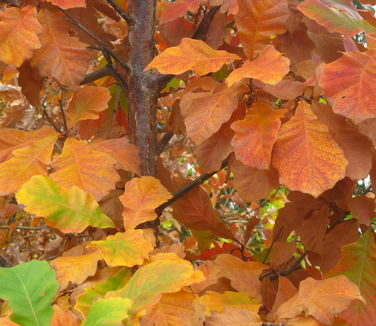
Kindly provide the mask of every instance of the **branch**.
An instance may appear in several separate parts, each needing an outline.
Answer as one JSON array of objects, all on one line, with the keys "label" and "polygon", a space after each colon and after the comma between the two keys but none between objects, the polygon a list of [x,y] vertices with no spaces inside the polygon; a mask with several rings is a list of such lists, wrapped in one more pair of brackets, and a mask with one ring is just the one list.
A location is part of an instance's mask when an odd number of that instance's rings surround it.
[{"label": "branch", "polygon": [[173,197],[169,199],[169,200],[158,207],[155,210],[159,217],[159,215],[161,215],[164,209],[176,201],[184,196],[184,195],[200,185],[217,173],[221,170],[226,167],[228,163],[228,159],[225,159],[222,163],[220,169],[216,171],[210,173],[206,173],[200,176],[177,191],[173,194]]},{"label": "branch", "polygon": [[193,39],[202,40],[206,40],[206,35],[210,27],[212,21],[215,15],[219,9],[221,7],[217,6],[214,6],[205,14],[198,27],[192,37]]},{"label": "branch", "polygon": [[67,138],[68,134],[68,127],[65,112],[63,107],[64,97],[64,90],[65,89],[61,88],[62,96],[62,98],[58,100],[59,104],[60,111],[62,115],[63,121],[64,130],[64,134]]},{"label": "branch", "polygon": [[126,21],[128,25],[133,25],[135,22],[134,18],[125,12],[122,8],[117,5],[115,1],[111,0],[107,0],[107,1],[112,7],[119,15],[122,19]]},{"label": "branch", "polygon": [[157,144],[157,155],[160,155],[164,150],[174,135],[174,133],[170,131],[169,131],[164,134],[164,135]]},{"label": "branch", "polygon": [[83,31],[96,41],[101,46],[99,47],[93,46],[89,46],[89,48],[93,48],[97,50],[99,50],[103,52],[106,52],[120,64],[123,68],[127,70],[129,69],[128,65],[124,62],[110,49],[108,47],[100,38],[89,30],[77,20],[67,11],[61,8],[59,8],[68,18],[71,23],[75,26]]},{"label": "branch", "polygon": [[84,79],[80,82],[80,86],[81,85],[92,82],[101,78],[108,76],[112,74],[112,70],[107,66],[104,67],[99,69],[93,72],[86,75]]},{"label": "branch", "polygon": [[55,130],[56,131],[60,134],[64,134],[56,125],[52,120],[45,109],[43,107],[42,112],[42,113],[51,125]]}]

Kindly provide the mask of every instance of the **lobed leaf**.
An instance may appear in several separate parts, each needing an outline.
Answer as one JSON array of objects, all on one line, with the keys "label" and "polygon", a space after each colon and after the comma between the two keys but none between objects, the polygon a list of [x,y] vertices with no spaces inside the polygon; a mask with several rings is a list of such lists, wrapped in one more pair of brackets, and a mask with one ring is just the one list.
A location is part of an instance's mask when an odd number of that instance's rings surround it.
[{"label": "lobed leaf", "polygon": [[75,186],[69,189],[64,188],[56,184],[48,177],[39,175],[32,178],[22,186],[22,188],[16,193],[16,197],[19,204],[25,205],[25,212],[46,218],[46,223],[51,226],[60,230],[65,233],[74,232],[81,232],[89,225],[95,227],[106,228],[114,226],[112,220],[102,213],[97,202],[89,195],[82,190]]},{"label": "lobed leaf", "polygon": [[69,127],[73,127],[77,122],[84,120],[94,119],[95,120],[99,118],[99,113],[107,109],[109,101],[111,97],[108,89],[104,87],[88,86],[83,86],[77,90],[69,104],[67,115],[68,123]]},{"label": "lobed leaf", "polygon": [[243,65],[243,66],[232,71],[226,80],[226,85],[231,86],[235,83],[245,78],[252,78],[257,79],[264,83],[274,85],[278,83],[289,71],[290,60],[282,55],[283,54],[275,50],[274,46],[268,44],[257,57],[252,61],[247,60]]},{"label": "lobed leaf", "polygon": [[223,50],[215,50],[201,40],[196,40],[188,38],[183,38],[178,46],[168,48],[152,60],[144,70],[155,68],[162,74],[173,74],[177,75],[187,71],[192,70],[196,75],[201,76],[213,72],[218,71],[224,64],[228,64],[235,60],[241,59],[238,55],[227,52]]},{"label": "lobed leaf", "polygon": [[17,67],[21,66],[24,61],[32,56],[34,50],[38,49],[42,46],[37,35],[42,31],[42,27],[37,18],[37,12],[35,7],[31,6],[26,6],[20,9],[13,7],[6,8],[0,12],[0,61],[5,62],[3,63],[14,65]]},{"label": "lobed leaf", "polygon": [[173,196],[170,193],[160,182],[158,179],[150,176],[144,176],[140,178],[134,178],[126,183],[124,194],[119,198],[124,207],[123,215],[124,221],[124,226],[126,230],[131,229],[142,223],[153,220],[158,217],[154,210],[159,206],[164,203]]},{"label": "lobed leaf", "polygon": [[50,175],[51,179],[63,187],[68,188],[75,186],[90,194],[98,201],[108,194],[114,188],[116,183],[120,178],[115,169],[116,161],[108,154],[101,151],[97,151],[92,145],[84,141],[76,140],[72,138],[68,138],[65,142],[61,155],[55,157],[52,163],[53,172]]},{"label": "lobed leaf", "polygon": [[330,189],[340,180],[345,176],[345,170],[347,163],[343,152],[330,135],[327,127],[320,122],[311,110],[309,104],[302,102],[297,107],[295,115],[286,123],[281,127],[279,135],[273,151],[273,164],[279,172],[279,180],[291,190],[296,190],[311,194],[317,197],[326,190]]},{"label": "lobed leaf", "polygon": [[107,265],[112,267],[123,266],[132,267],[136,265],[142,265],[145,260],[149,258],[149,254],[153,249],[152,245],[145,237],[143,230],[131,230],[126,231],[125,233],[118,233],[109,236],[105,239],[107,240],[93,241],[89,244],[99,249]]}]

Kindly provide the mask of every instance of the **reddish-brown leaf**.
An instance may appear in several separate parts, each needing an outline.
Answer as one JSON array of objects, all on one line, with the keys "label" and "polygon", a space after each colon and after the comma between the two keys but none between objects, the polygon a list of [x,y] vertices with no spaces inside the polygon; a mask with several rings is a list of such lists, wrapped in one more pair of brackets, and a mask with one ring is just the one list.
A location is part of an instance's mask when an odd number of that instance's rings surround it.
[{"label": "reddish-brown leaf", "polygon": [[0,61],[17,66],[20,66],[24,61],[32,56],[34,50],[40,48],[41,44],[37,36],[42,30],[42,26],[38,21],[36,8],[32,6],[27,6],[20,9],[14,7],[10,7],[0,11]]},{"label": "reddish-brown leaf", "polygon": [[234,111],[238,108],[239,98],[242,93],[246,91],[247,88],[241,84],[237,84],[232,87],[227,87],[220,83],[218,86],[210,91],[198,92],[187,92],[182,98],[180,103],[181,111],[185,122],[187,135],[198,145],[199,145],[209,138],[220,129],[221,126],[230,119]]},{"label": "reddish-brown leaf", "polygon": [[239,10],[235,18],[236,25],[238,30],[238,34],[242,43],[248,58],[253,59],[256,54],[260,53],[265,46],[271,41],[271,37],[277,35],[282,34],[286,31],[285,22],[289,14],[286,0],[239,0]]},{"label": "reddish-brown leaf", "polygon": [[76,37],[69,36],[70,25],[59,14],[43,8],[39,13],[39,19],[43,27],[43,30],[40,37],[42,45],[40,49],[36,51],[31,61],[32,65],[37,67],[42,76],[51,76],[57,79],[62,85],[74,88],[78,88],[80,82],[84,77],[88,69],[91,56],[84,43],[80,42]]},{"label": "reddish-brown leaf", "polygon": [[66,9],[78,7],[86,7],[86,1],[84,0],[46,0],[57,6],[63,9]]},{"label": "reddish-brown leaf", "polygon": [[324,90],[325,95],[333,106],[333,111],[346,117],[351,119],[356,125],[368,119],[376,118],[376,102],[375,97],[371,95],[376,91],[374,73],[376,65],[376,50],[369,50],[365,52],[356,51],[344,53],[341,58],[324,66],[322,75],[320,79],[320,85]]},{"label": "reddish-brown leaf", "polygon": [[311,315],[322,323],[330,325],[335,315],[345,310],[352,302],[357,301],[365,302],[360,293],[358,287],[343,275],[323,280],[316,280],[310,277],[302,281],[300,284],[298,292],[290,299],[281,305],[276,313],[279,318],[292,318],[298,316],[303,312],[307,315]]},{"label": "reddish-brown leaf", "polygon": [[303,101],[298,106],[296,110],[295,116],[282,126],[273,152],[273,164],[279,172],[280,182],[284,184],[292,190],[298,190],[312,195],[317,197],[326,190],[334,186],[334,184],[345,176],[345,170],[347,163],[343,152],[330,135],[327,127],[319,121],[310,108],[309,104]]},{"label": "reddish-brown leaf", "polygon": [[274,110],[263,103],[257,102],[252,105],[244,119],[234,122],[230,127],[236,132],[231,143],[235,150],[235,155],[238,160],[245,164],[258,169],[269,169],[270,165],[271,155],[273,146],[276,140],[281,123],[280,119],[286,111],[284,110]]}]

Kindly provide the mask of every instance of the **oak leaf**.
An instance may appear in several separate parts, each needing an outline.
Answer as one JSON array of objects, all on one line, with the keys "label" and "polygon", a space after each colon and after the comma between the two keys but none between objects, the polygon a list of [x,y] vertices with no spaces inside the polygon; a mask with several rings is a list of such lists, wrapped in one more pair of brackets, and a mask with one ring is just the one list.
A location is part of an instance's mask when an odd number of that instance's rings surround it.
[{"label": "oak leaf", "polygon": [[98,151],[90,144],[84,141],[76,140],[72,138],[68,138],[65,142],[62,153],[53,159],[52,164],[53,171],[50,175],[51,179],[63,187],[68,188],[75,186],[92,195],[98,201],[110,192],[114,188],[116,183],[120,178],[115,169],[115,161],[111,156],[106,153]]},{"label": "oak leaf", "polygon": [[296,190],[311,194],[317,197],[326,190],[330,189],[341,179],[345,176],[345,170],[347,163],[343,151],[335,142],[330,135],[327,127],[321,123],[313,113],[308,103],[303,101],[298,105],[295,115],[286,123],[281,127],[277,142],[275,144],[273,152],[273,164],[279,172],[280,183],[284,184],[291,190]]},{"label": "oak leaf", "polygon": [[219,85],[209,91],[197,91],[187,92],[180,101],[181,113],[184,119],[187,135],[195,142],[196,146],[201,144],[219,130],[223,124],[229,120],[236,109],[238,108],[240,96],[248,89],[240,83],[230,87],[217,83]]},{"label": "oak leaf", "polygon": [[141,265],[145,260],[149,258],[149,254],[153,249],[152,244],[145,238],[143,230],[134,230],[130,229],[124,233],[118,233],[108,236],[105,240],[93,241],[90,244],[98,249],[103,257],[107,265],[112,267],[119,266],[123,266],[132,267],[136,265]]},{"label": "oak leaf", "polygon": [[32,176],[39,175],[47,175],[47,167],[50,162],[53,148],[58,136],[56,133],[50,133],[50,135],[34,142],[31,146],[17,149],[12,152],[13,157],[10,159],[0,164],[0,195],[6,195],[18,191],[24,183],[28,181]]},{"label": "oak leaf", "polygon": [[376,64],[376,50],[369,50],[365,52],[360,52],[356,51],[344,53],[341,58],[324,66],[322,74],[319,83],[324,90],[325,95],[333,106],[333,111],[346,117],[351,119],[356,125],[368,119],[376,118],[375,99],[372,95],[376,90],[373,71]]},{"label": "oak leaf", "polygon": [[281,305],[276,313],[279,318],[292,318],[298,316],[303,312],[307,315],[311,315],[323,324],[331,324],[335,314],[342,312],[356,300],[363,302],[365,301],[360,294],[358,287],[344,276],[338,276],[322,280],[316,280],[310,277],[300,282],[299,290],[293,297]]},{"label": "oak leaf", "polygon": [[107,109],[108,103],[111,97],[108,89],[104,87],[87,86],[83,86],[77,90],[70,102],[67,113],[67,121],[69,127],[73,127],[79,121],[91,119],[95,120],[99,118],[99,113]]},{"label": "oak leaf", "polygon": [[306,0],[298,6],[298,9],[305,15],[311,19],[315,20],[319,24],[325,27],[329,32],[337,32],[349,36],[353,36],[361,32],[376,33],[376,28],[363,19],[353,4],[344,5],[339,1]]},{"label": "oak leaf", "polygon": [[231,143],[235,150],[235,155],[238,160],[249,166],[260,169],[268,169],[270,165],[272,149],[274,144],[277,139],[279,129],[281,125],[281,121],[280,120],[286,111],[284,110],[273,110],[268,106],[260,102],[256,102],[251,107],[243,120],[236,121],[230,127],[236,132]]},{"label": "oak leaf", "polygon": [[162,185],[158,179],[150,176],[144,176],[140,178],[134,178],[130,181],[126,183],[124,194],[119,198],[124,207],[123,215],[124,221],[124,226],[126,230],[131,229],[142,223],[153,220],[158,217],[155,210],[158,206],[164,203],[172,197],[171,193]]},{"label": "oak leaf", "polygon": [[370,230],[364,233],[358,241],[342,247],[341,253],[341,257],[334,268],[326,274],[328,276],[343,275],[347,276],[349,280],[358,286],[361,294],[367,302],[354,301],[349,308],[341,314],[341,317],[349,322],[352,326],[373,326],[376,322],[376,308],[375,304],[376,296],[376,288],[375,284],[374,273],[376,266],[376,244],[373,232]]},{"label": "oak leaf", "polygon": [[163,24],[173,21],[180,17],[182,17],[187,13],[185,12],[189,11],[193,13],[196,13],[202,0],[179,0],[181,1],[171,2],[167,2],[164,7],[159,20],[160,23]]},{"label": "oak leaf", "polygon": [[237,28],[239,37],[243,45],[246,54],[249,59],[253,59],[256,54],[260,53],[265,46],[271,41],[271,37],[277,35],[282,34],[286,31],[285,22],[289,14],[288,5],[286,0],[239,0],[239,10],[235,18]]},{"label": "oak leaf", "polygon": [[133,300],[132,312],[136,313],[146,306],[157,302],[162,294],[169,293],[178,292],[184,287],[204,280],[203,274],[199,271],[195,271],[192,265],[189,261],[184,260],[171,253],[167,254],[160,253],[155,256],[151,257],[151,262],[140,267],[125,286],[117,291],[111,292],[108,295],[120,296],[125,298],[129,298]]},{"label": "oak leaf", "polygon": [[80,42],[76,37],[69,36],[70,26],[59,14],[43,8],[39,13],[38,18],[44,28],[40,36],[42,47],[33,54],[31,64],[37,68],[42,76],[51,76],[57,79],[63,85],[72,88],[77,88],[87,72],[91,58],[91,56],[84,43]]},{"label": "oak leaf", "polygon": [[33,177],[27,182],[22,187],[15,195],[19,204],[25,205],[24,210],[32,214],[45,218],[47,224],[60,230],[65,233],[74,232],[81,232],[89,225],[102,228],[113,227],[113,222],[105,215],[101,212],[98,203],[87,193],[75,186],[68,189],[62,187],[55,183],[47,176],[38,175]]},{"label": "oak leaf", "polygon": [[178,46],[168,48],[152,60],[144,70],[155,68],[162,74],[173,74],[178,75],[191,69],[196,75],[201,76],[209,73],[218,71],[224,64],[228,64],[235,60],[241,59],[238,55],[227,52],[223,50],[215,50],[201,40],[196,40],[188,38],[183,38],[181,42]]},{"label": "oak leaf", "polygon": [[85,253],[81,255],[75,256],[62,256],[55,259],[50,262],[51,266],[56,270],[56,278],[60,286],[60,290],[64,289],[71,283],[76,284],[80,284],[84,282],[89,276],[93,276],[97,270],[97,265],[99,260],[102,259],[101,255],[98,250],[93,250],[95,251]]},{"label": "oak leaf", "polygon": [[232,71],[226,80],[226,85],[231,86],[235,83],[245,78],[250,78],[257,79],[264,83],[272,85],[276,84],[289,72],[289,68],[290,60],[282,55],[283,54],[275,50],[274,46],[268,44],[259,55],[252,61],[247,60],[243,65],[243,66]]},{"label": "oak leaf", "polygon": [[10,7],[0,11],[0,61],[19,67],[24,61],[32,56],[34,50],[38,49],[42,46],[37,36],[42,30],[42,26],[38,21],[36,8],[32,6],[26,6],[21,9],[14,7]]}]

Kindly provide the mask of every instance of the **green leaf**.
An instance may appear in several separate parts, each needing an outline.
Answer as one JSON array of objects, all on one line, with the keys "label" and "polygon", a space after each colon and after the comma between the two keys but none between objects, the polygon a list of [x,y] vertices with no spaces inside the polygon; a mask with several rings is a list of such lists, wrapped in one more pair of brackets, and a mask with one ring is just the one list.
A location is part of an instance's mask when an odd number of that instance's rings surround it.
[{"label": "green leaf", "polygon": [[99,298],[103,298],[107,292],[116,290],[122,288],[129,280],[131,276],[131,272],[127,269],[122,269],[114,275],[110,277],[105,281],[85,289],[83,293],[77,298],[75,308],[76,309],[86,316],[93,302]]},{"label": "green leaf", "polygon": [[148,304],[155,302],[159,299],[161,294],[177,292],[185,286],[204,280],[203,274],[199,271],[195,271],[192,265],[189,261],[181,259],[176,255],[171,253],[165,254],[159,254],[151,258],[151,263],[140,267],[125,286],[120,290],[113,292],[113,295],[133,299],[132,314],[144,308]]},{"label": "green leaf", "polygon": [[123,320],[128,317],[128,312],[132,304],[132,300],[126,298],[116,297],[105,299],[98,299],[92,306],[90,310],[87,318],[81,326],[113,326],[122,325]]},{"label": "green leaf", "polygon": [[53,313],[53,309],[51,304],[58,290],[58,284],[55,279],[55,272],[46,261],[42,261],[32,260],[32,261],[9,268],[0,268],[0,297],[8,302],[13,312],[10,318],[15,322],[21,325],[28,326],[42,326],[49,325]]},{"label": "green leaf", "polygon": [[98,204],[91,196],[79,188],[75,186],[69,189],[63,188],[52,181],[49,177],[38,175],[33,177],[23,185],[19,192],[15,193],[18,203],[27,206],[23,209],[28,213],[37,215],[45,218],[48,225],[55,228],[59,229],[63,232],[67,233],[74,232],[82,232],[88,225],[102,228],[113,227],[114,225],[111,219],[102,213]]}]

